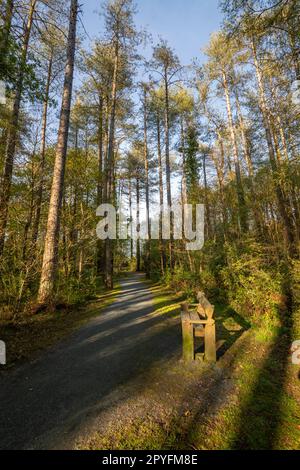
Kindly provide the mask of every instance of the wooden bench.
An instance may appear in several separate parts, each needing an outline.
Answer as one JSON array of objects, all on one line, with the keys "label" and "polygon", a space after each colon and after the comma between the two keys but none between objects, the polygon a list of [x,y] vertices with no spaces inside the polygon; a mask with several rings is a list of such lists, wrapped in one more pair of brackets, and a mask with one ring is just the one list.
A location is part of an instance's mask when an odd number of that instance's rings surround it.
[{"label": "wooden bench", "polygon": [[181,306],[182,310],[181,315],[183,342],[183,358],[185,362],[194,361],[195,359],[195,337],[203,337],[205,350],[204,355],[204,360],[211,362],[216,362],[216,330],[214,317],[214,306],[210,304],[203,293],[199,291],[197,298],[200,303],[191,309],[187,303],[183,303]]}]

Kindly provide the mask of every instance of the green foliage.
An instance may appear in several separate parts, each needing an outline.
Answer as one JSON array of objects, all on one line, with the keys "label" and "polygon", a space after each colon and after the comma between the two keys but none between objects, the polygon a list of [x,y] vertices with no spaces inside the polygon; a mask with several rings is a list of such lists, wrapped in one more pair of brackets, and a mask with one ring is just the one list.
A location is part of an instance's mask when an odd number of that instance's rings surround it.
[{"label": "green foliage", "polygon": [[[266,248],[250,239],[238,244],[229,242],[223,245],[218,243],[206,243],[203,252],[200,257],[193,256],[194,268],[192,272],[188,265],[177,265],[173,273],[167,272],[163,279],[164,283],[178,292],[184,293],[187,297],[194,299],[200,290],[204,291],[212,302],[226,303],[241,316],[254,324],[263,325],[268,329],[277,328],[280,324],[282,316],[287,310],[287,303],[286,288],[288,273],[271,256]],[[299,266],[295,263],[293,282],[293,288],[295,299],[299,299]],[[195,269],[199,265],[199,270]]]},{"label": "green foliage", "polygon": [[185,167],[187,183],[187,191],[192,201],[198,188],[199,180],[199,163],[197,157],[199,151],[199,147],[197,131],[194,126],[190,126],[187,130],[186,143],[186,158]]},{"label": "green foliage", "polygon": [[57,285],[55,298],[57,304],[67,304],[68,306],[81,304],[88,300],[94,299],[96,297],[99,287],[94,271],[88,272],[88,271],[80,278],[77,276],[68,276],[68,280],[69,281],[65,282],[65,277],[64,273],[60,273]]},{"label": "green foliage", "polygon": [[235,246],[229,245],[225,247],[227,258],[227,265],[221,271],[221,278],[230,303],[237,312],[255,322],[261,322],[266,316],[275,323],[279,318],[279,313],[285,306],[285,299],[282,293],[282,278],[277,269],[266,265],[266,260],[263,248],[256,244],[249,244],[244,252],[237,250]]},{"label": "green foliage", "polygon": [[189,271],[187,271],[181,266],[177,266],[173,272],[167,271],[163,279],[163,282],[172,289],[178,292],[185,292],[186,296],[191,298],[195,297],[195,293],[197,292],[197,286],[199,286],[199,279],[197,275]]}]

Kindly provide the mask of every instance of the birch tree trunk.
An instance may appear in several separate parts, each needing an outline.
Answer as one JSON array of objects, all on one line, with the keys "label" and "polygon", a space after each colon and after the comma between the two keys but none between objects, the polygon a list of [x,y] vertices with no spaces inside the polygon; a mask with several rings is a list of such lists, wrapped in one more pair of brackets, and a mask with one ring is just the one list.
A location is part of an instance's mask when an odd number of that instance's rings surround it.
[{"label": "birch tree trunk", "polygon": [[53,293],[56,269],[60,220],[64,183],[65,169],[70,117],[70,112],[73,84],[74,66],[76,39],[76,32],[78,9],[78,0],[71,0],[67,53],[67,61],[66,66],[60,120],[58,134],[58,140],[55,160],[47,227],[45,241],[43,261],[38,298],[38,303],[43,304],[48,303]]}]

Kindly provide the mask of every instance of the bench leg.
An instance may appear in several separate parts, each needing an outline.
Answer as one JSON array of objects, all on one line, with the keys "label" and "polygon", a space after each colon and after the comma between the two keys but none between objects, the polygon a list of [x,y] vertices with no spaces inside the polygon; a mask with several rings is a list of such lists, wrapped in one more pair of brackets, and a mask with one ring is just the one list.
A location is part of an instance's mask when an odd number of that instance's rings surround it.
[{"label": "bench leg", "polygon": [[183,360],[186,362],[194,361],[195,357],[194,348],[194,332],[193,325],[188,321],[182,321],[182,325],[183,347]]},{"label": "bench leg", "polygon": [[216,354],[216,328],[215,323],[213,320],[212,322],[207,324],[205,327],[205,360],[209,362],[216,362],[217,359]]}]

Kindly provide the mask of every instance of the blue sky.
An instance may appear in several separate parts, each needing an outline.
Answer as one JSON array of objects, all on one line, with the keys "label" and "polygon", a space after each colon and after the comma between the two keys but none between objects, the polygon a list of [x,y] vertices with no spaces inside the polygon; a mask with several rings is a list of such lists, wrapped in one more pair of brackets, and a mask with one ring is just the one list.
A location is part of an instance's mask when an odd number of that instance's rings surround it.
[{"label": "blue sky", "polygon": [[[182,65],[189,65],[193,58],[197,58],[204,62],[205,58],[201,51],[203,47],[207,45],[211,34],[215,31],[219,30],[222,22],[222,14],[218,8],[219,0],[136,0],[138,12],[135,18],[135,22],[138,29],[142,29],[146,28],[149,33],[151,33],[154,45],[158,42],[160,37],[168,41],[169,45],[174,49],[179,58]],[[86,38],[85,44],[86,48],[94,38],[103,34],[103,19],[98,15],[104,0],[81,0],[83,14],[81,19],[84,26],[79,29],[84,36],[84,28],[88,34],[88,38]],[[139,51],[145,58],[149,59],[152,53],[152,48],[150,44],[145,51]],[[178,181],[173,176],[173,196],[177,191]],[[144,213],[143,208],[141,208],[142,218]]]},{"label": "blue sky", "polygon": [[[218,8],[218,4],[219,0],[136,0],[138,11],[136,18],[136,23],[138,27],[147,27],[147,29],[153,36],[154,43],[157,42],[160,36],[167,40],[172,48],[174,48],[183,65],[189,64],[194,57],[201,57],[201,49],[207,44],[210,34],[219,29],[222,19],[222,15]],[[102,33],[103,27],[101,19],[96,12],[100,10],[102,0],[83,0],[83,22],[86,30],[91,38],[93,38]]]}]

